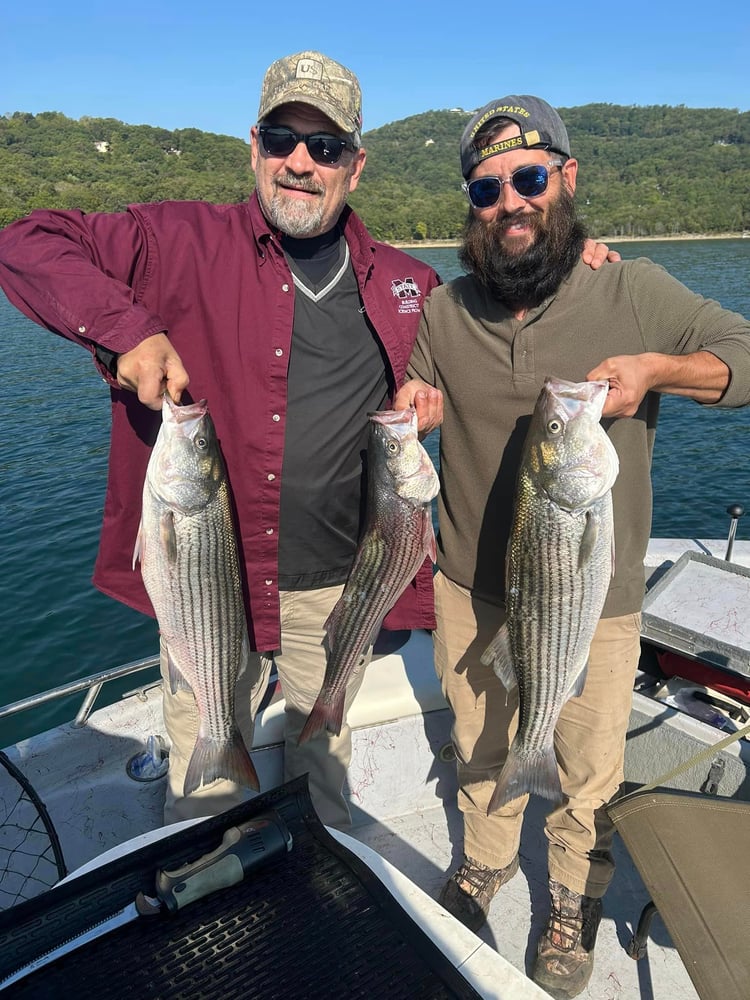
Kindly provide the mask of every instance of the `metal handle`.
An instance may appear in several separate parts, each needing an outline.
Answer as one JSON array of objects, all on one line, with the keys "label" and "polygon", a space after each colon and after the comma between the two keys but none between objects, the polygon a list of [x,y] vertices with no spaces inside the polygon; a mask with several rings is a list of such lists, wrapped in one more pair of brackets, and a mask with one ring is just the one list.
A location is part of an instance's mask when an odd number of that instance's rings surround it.
[{"label": "metal handle", "polygon": [[726,508],[731,520],[728,538],[728,544],[725,556],[725,560],[730,562],[736,533],[738,519],[743,516],[745,512],[743,507],[738,504],[732,504]]}]

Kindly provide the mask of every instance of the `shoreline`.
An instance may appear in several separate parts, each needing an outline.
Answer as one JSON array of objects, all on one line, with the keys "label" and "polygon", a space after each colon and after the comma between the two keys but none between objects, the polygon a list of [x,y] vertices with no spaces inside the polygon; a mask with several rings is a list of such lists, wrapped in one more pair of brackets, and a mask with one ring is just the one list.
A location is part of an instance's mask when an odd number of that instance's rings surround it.
[{"label": "shoreline", "polygon": [[[611,245],[623,243],[646,242],[688,241],[722,239],[735,239],[748,238],[748,234],[741,232],[733,233],[699,234],[684,234],[656,236],[600,236],[595,238],[599,241]],[[389,242],[392,246],[399,249],[440,248],[455,248],[461,245],[459,239],[447,240],[397,241]]]}]

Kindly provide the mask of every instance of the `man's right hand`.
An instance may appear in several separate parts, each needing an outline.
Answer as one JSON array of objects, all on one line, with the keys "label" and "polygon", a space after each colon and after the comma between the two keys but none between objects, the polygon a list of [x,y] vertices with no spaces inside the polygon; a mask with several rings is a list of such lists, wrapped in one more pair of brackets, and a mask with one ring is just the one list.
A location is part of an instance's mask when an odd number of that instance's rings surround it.
[{"label": "man's right hand", "polygon": [[136,347],[118,358],[117,367],[117,381],[121,387],[136,392],[141,403],[155,410],[161,410],[164,392],[168,392],[174,402],[178,404],[182,393],[189,383],[189,376],[166,334],[160,333],[146,338]]}]

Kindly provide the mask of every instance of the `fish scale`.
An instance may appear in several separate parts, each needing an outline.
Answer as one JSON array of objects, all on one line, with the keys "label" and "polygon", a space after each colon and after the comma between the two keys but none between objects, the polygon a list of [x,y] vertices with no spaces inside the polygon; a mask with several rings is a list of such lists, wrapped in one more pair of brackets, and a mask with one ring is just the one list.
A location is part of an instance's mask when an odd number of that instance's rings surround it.
[{"label": "fish scale", "polygon": [[531,545],[529,563],[537,572],[527,575],[523,597],[508,601],[508,618],[514,625],[510,628],[511,644],[521,650],[527,650],[536,684],[528,684],[520,699],[523,709],[520,728],[530,727],[527,745],[530,751],[540,751],[549,741],[554,721],[551,714],[543,713],[544,724],[529,726],[532,717],[547,704],[558,704],[566,695],[570,679],[568,672],[550,670],[547,665],[553,663],[574,663],[580,660],[582,648],[587,651],[590,644],[590,628],[581,627],[590,622],[595,610],[584,605],[585,596],[593,592],[601,592],[602,587],[597,575],[607,582],[612,569],[608,550],[602,563],[590,559],[584,570],[587,580],[577,575],[574,568],[578,555],[584,525],[572,523],[554,537],[547,533],[528,539]]},{"label": "fish scale", "polygon": [[[225,519],[224,498],[219,495],[226,491],[223,487],[217,496],[217,506],[221,516],[215,520],[204,520],[202,524],[192,524],[188,547],[189,557],[179,591],[183,596],[183,619],[189,630],[192,649],[204,649],[207,657],[219,663],[238,658],[242,637],[232,625],[241,613],[236,598],[237,591],[233,584],[239,580],[233,546],[226,546],[224,533],[218,529]],[[222,675],[217,671],[208,674],[208,696],[204,708],[208,729],[227,724],[226,712],[228,708],[222,690]],[[213,586],[203,587],[202,573],[215,582]],[[226,630],[221,627],[222,610],[229,626]],[[199,684],[197,697],[204,692]],[[208,649],[204,637],[208,637]]]},{"label": "fish scale", "polygon": [[482,662],[491,665],[508,690],[519,687],[519,725],[489,805],[488,813],[529,791],[560,802],[563,797],[554,749],[556,723],[567,699],[582,693],[589,650],[611,580],[614,554],[611,488],[618,472],[618,456],[599,422],[608,387],[606,382],[573,383],[548,377],[539,396],[525,442],[517,482],[513,524],[508,547],[506,599],[507,620],[482,656]]}]

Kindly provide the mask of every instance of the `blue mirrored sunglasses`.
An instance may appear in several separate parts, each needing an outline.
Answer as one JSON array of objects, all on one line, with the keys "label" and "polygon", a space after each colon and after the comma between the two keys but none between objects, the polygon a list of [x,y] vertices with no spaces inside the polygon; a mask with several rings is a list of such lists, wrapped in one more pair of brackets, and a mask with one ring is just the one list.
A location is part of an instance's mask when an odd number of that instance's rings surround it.
[{"label": "blue mirrored sunglasses", "polygon": [[311,157],[317,164],[336,164],[345,149],[354,150],[354,146],[348,140],[326,133],[301,134],[286,126],[260,125],[258,131],[265,152],[270,156],[283,157],[289,156],[300,142],[304,142]]},{"label": "blue mirrored sunglasses", "polygon": [[474,208],[482,209],[494,206],[500,200],[503,185],[509,183],[519,197],[526,199],[538,197],[546,191],[548,184],[550,167],[561,168],[564,162],[560,160],[551,160],[546,164],[534,164],[521,167],[511,173],[507,178],[491,175],[480,177],[463,184],[462,187]]}]

